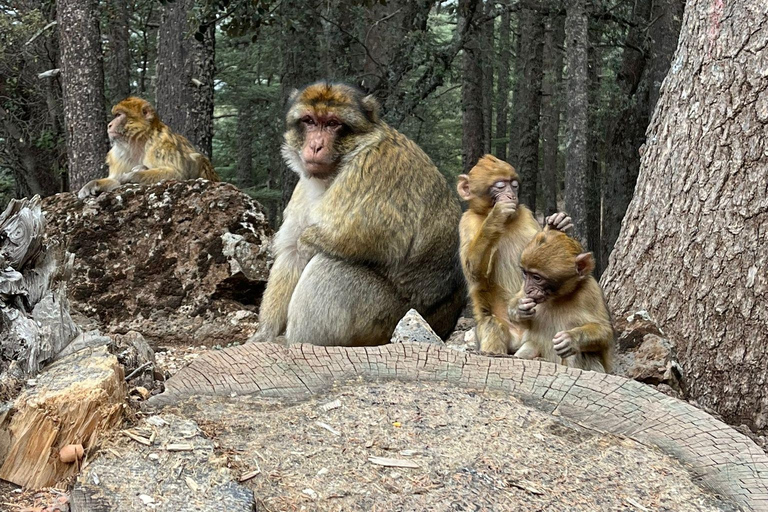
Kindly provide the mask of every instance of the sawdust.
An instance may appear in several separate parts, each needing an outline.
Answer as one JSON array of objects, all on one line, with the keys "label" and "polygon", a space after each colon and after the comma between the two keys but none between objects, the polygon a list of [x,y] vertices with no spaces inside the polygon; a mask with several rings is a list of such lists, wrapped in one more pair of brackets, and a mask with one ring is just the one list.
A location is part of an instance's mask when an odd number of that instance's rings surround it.
[{"label": "sawdust", "polygon": [[[242,397],[231,399],[198,399],[179,406],[182,413],[195,420],[226,457],[232,470],[252,476],[244,483],[254,491],[258,510],[364,510],[368,511],[425,510],[560,511],[728,511],[740,509],[698,485],[694,476],[678,461],[653,448],[627,438],[586,429],[526,405],[504,394],[477,393],[439,384],[384,382],[341,387],[319,398],[298,403],[277,399]],[[418,468],[390,467],[369,463],[369,457],[399,459],[418,464]]]}]

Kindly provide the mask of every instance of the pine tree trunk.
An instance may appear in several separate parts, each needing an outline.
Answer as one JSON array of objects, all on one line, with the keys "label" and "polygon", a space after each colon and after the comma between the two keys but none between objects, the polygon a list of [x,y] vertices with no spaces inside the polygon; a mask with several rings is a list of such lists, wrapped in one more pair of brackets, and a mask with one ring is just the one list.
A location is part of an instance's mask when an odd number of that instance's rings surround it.
[{"label": "pine tree trunk", "polygon": [[494,155],[503,160],[507,160],[508,117],[509,96],[510,88],[510,64],[511,54],[510,47],[511,19],[509,11],[505,11],[501,16],[499,30],[498,65],[498,77],[496,101],[496,128],[495,139],[496,139]]},{"label": "pine tree trunk", "polygon": [[461,19],[460,24],[469,23],[462,59],[462,159],[464,173],[468,172],[477,162],[484,153],[484,141],[485,135],[483,110],[484,106],[483,99],[484,95],[483,86],[482,51],[481,36],[475,19],[482,13],[483,4],[481,0],[460,0],[459,5],[459,15]]},{"label": "pine tree trunk", "polygon": [[768,21],[763,0],[744,0],[740,2],[687,2],[679,44],[647,132],[637,185],[602,282],[612,308],[620,316],[643,308],[649,311],[672,340],[676,341],[688,393],[703,406],[712,408],[733,424],[745,423],[764,434],[768,428],[768,396],[765,391],[766,368],[765,353],[768,348],[768,232],[765,228],[768,223],[768,98],[768,52],[764,51],[768,35]]},{"label": "pine tree trunk", "polygon": [[129,48],[129,16],[127,0],[111,0],[105,4],[107,21],[107,45],[105,53],[108,57],[105,64],[105,71],[107,86],[107,95],[109,102],[109,107],[116,104],[130,95],[130,74],[131,66]]},{"label": "pine tree trunk", "polygon": [[198,27],[198,22],[192,18],[191,13],[195,4],[194,0],[178,0],[164,5],[158,37],[156,96],[156,108],[161,119],[175,131],[187,137],[196,149],[210,158],[212,153],[213,125],[213,79],[215,68],[215,45],[213,24],[209,25],[203,33],[203,41],[196,40],[194,34]]},{"label": "pine tree trunk", "polygon": [[588,123],[589,129],[587,147],[588,161],[586,187],[587,229],[586,237],[587,241],[587,250],[592,251],[595,262],[595,277],[599,279],[602,267],[600,260],[601,206],[602,164],[603,160],[604,132],[602,108],[601,102],[602,96],[601,85],[602,63],[602,52],[599,45],[601,33],[604,28],[596,23],[588,31],[589,44],[588,53],[588,100],[589,106]]},{"label": "pine tree trunk", "polygon": [[494,74],[494,19],[489,17],[494,7],[492,0],[485,0],[484,13],[490,19],[481,25],[481,48],[483,75],[483,117],[484,137],[483,141],[484,153],[491,153],[492,149],[493,106]]},{"label": "pine tree trunk", "polygon": [[514,154],[515,158],[510,162],[516,169],[520,177],[520,201],[534,211],[536,210],[537,185],[539,162],[539,121],[540,117],[543,70],[544,16],[537,11],[530,9],[522,9],[519,14],[519,37],[516,64],[516,82],[513,106],[513,123],[515,127],[514,139],[510,139],[510,146],[515,147]]},{"label": "pine tree trunk", "polygon": [[586,9],[586,0],[568,0],[566,10],[565,33],[568,76],[566,89],[567,109],[566,138],[565,193],[565,209],[572,216],[574,224],[573,236],[580,240],[583,245],[587,246],[587,205],[586,200],[589,159],[587,153],[588,109],[588,79],[587,75],[588,59],[588,19]]},{"label": "pine tree trunk", "polygon": [[105,174],[105,159],[108,148],[106,129],[107,119],[104,102],[104,78],[97,2],[93,0],[57,0],[57,14],[63,93],[62,98],[68,159],[70,189],[76,191],[89,181]]},{"label": "pine tree trunk", "polygon": [[666,0],[659,2],[643,0],[636,3],[633,18],[635,26],[630,29],[617,79],[623,103],[615,103],[609,110],[617,113],[607,129],[606,167],[603,187],[604,197],[602,220],[601,257],[602,266],[607,267],[609,257],[621,228],[621,223],[634,191],[640,164],[639,148],[645,141],[645,133],[658,97],[660,87],[669,67],[679,36],[684,4],[683,0]]},{"label": "pine tree trunk", "polygon": [[254,140],[253,135],[254,106],[250,103],[246,103],[239,109],[237,120],[237,135],[239,140],[237,154],[237,171],[238,183],[241,188],[248,188],[254,186],[253,177],[253,144]]},{"label": "pine tree trunk", "polygon": [[541,112],[542,166],[540,172],[542,197],[543,201],[542,210],[545,215],[549,215],[558,211],[557,204],[558,185],[557,176],[559,145],[560,118],[562,105],[561,98],[561,85],[563,69],[563,48],[565,33],[565,17],[559,14],[551,14],[547,20],[545,40],[543,55],[543,65],[545,72],[542,85],[542,95]]}]

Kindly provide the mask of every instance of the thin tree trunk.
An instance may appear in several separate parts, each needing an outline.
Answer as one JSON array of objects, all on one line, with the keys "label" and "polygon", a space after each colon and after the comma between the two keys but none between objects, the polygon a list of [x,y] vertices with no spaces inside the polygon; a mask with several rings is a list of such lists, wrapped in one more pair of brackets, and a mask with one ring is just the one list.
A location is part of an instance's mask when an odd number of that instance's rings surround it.
[{"label": "thin tree trunk", "polygon": [[515,166],[521,179],[520,201],[534,211],[536,210],[537,185],[539,162],[539,121],[540,117],[543,70],[544,16],[536,10],[524,9],[519,12],[519,38],[516,71],[516,82],[513,106],[513,122],[515,139],[510,139],[510,150],[514,149],[514,158],[510,163]]},{"label": "thin tree trunk", "polygon": [[566,51],[568,74],[566,99],[567,98],[566,161],[565,176],[565,209],[572,216],[574,224],[573,236],[580,240],[583,245],[587,246],[587,206],[586,199],[587,175],[589,163],[587,152],[588,108],[587,77],[588,57],[587,53],[588,41],[588,21],[585,0],[568,0],[566,10],[565,34],[567,47]]},{"label": "thin tree trunk", "polygon": [[606,168],[603,188],[604,196],[602,223],[601,258],[603,267],[607,267],[609,257],[619,233],[624,215],[633,195],[640,165],[639,149],[645,141],[645,132],[657,100],[662,81],[668,70],[678,39],[684,4],[683,0],[666,0],[659,2],[644,0],[636,2],[633,17],[635,24],[628,34],[621,67],[617,77],[623,103],[614,104],[609,110],[617,113],[607,130]]},{"label": "thin tree trunk", "polygon": [[483,80],[481,36],[475,18],[482,13],[482,0],[460,0],[459,5],[460,24],[470,23],[466,39],[462,61],[462,160],[464,173],[468,172],[477,162],[484,152]]},{"label": "thin tree trunk", "polygon": [[[493,106],[494,72],[494,18],[490,19],[481,25],[480,36],[482,48],[481,52],[483,77],[483,120],[484,136],[483,141],[484,153],[490,153],[492,149]],[[492,0],[485,0],[484,14],[489,17],[493,9],[493,4]]]},{"label": "thin tree trunk", "polygon": [[602,93],[601,89],[602,53],[599,46],[601,34],[603,27],[596,23],[588,32],[589,43],[588,54],[588,100],[589,106],[588,123],[589,127],[587,144],[588,162],[586,186],[587,228],[587,250],[592,251],[595,261],[595,275],[598,279],[602,268],[600,260],[601,202],[602,169],[604,138],[601,104]]},{"label": "thin tree trunk", "polygon": [[254,115],[254,106],[250,103],[246,103],[239,109],[237,120],[237,134],[238,138],[237,159],[237,171],[238,183],[241,188],[248,188],[254,186],[253,177],[253,138],[252,134]]},{"label": "thin tree trunk", "polygon": [[96,0],[57,0],[57,15],[63,89],[63,106],[68,158],[70,186],[72,190],[77,190],[90,180],[104,175],[104,162],[108,147],[106,132],[106,113],[104,103],[104,81],[98,9]]},{"label": "thin tree trunk", "polygon": [[542,167],[540,171],[542,197],[543,201],[542,210],[545,215],[549,215],[557,211],[558,182],[557,177],[559,145],[560,118],[562,105],[561,98],[561,85],[563,69],[563,49],[565,33],[565,17],[559,14],[553,14],[548,17],[547,24],[543,60],[545,73],[542,85],[541,123],[542,153]]},{"label": "thin tree trunk", "polygon": [[496,112],[495,155],[502,160],[507,160],[508,115],[510,84],[510,65],[511,55],[510,46],[511,18],[509,11],[505,11],[501,16],[499,30],[498,65],[498,77],[496,101]]},{"label": "thin tree trunk", "polygon": [[687,2],[678,48],[647,132],[637,185],[602,282],[613,310],[621,315],[641,309],[647,310],[671,339],[675,340],[688,394],[702,406],[716,411],[731,423],[744,424],[763,434],[768,433],[768,401],[765,390],[766,369],[765,354],[768,349],[768,251],[768,174],[766,170],[768,139],[768,54],[765,50],[768,28],[764,0],[743,0],[739,2]]},{"label": "thin tree trunk", "polygon": [[164,5],[158,36],[156,99],[156,105],[160,118],[175,131],[187,137],[196,149],[210,158],[212,151],[213,125],[213,79],[215,68],[215,45],[213,24],[209,25],[203,33],[203,41],[195,40],[194,33],[198,26],[198,22],[190,18],[194,5],[194,0],[178,0]]},{"label": "thin tree trunk", "polygon": [[106,3],[107,29],[107,48],[105,53],[108,57],[105,68],[109,105],[114,105],[130,95],[130,73],[131,67],[129,47],[129,17],[127,0],[111,0]]}]

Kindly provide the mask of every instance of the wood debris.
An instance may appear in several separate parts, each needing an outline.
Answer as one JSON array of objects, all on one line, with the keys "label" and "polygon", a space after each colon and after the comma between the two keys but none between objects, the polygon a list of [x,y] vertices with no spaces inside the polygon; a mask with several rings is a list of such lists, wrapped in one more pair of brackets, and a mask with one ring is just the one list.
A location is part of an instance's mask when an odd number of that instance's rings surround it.
[{"label": "wood debris", "polygon": [[419,468],[420,466],[416,463],[412,461],[404,459],[389,458],[383,457],[374,456],[370,456],[368,459],[369,462],[373,464],[378,465],[389,467],[414,468]]}]

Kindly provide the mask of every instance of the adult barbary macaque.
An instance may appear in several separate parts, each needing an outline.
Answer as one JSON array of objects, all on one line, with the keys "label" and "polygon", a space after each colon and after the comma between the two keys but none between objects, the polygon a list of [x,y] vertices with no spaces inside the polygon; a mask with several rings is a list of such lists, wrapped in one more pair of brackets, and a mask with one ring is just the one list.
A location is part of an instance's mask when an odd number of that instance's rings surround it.
[{"label": "adult barbary macaque", "polygon": [[[519,177],[511,165],[491,155],[484,155],[467,175],[459,175],[457,189],[461,198],[469,202],[469,209],[463,214],[460,225],[461,245],[461,260],[473,307],[473,312],[476,323],[476,334],[481,352],[496,354],[506,354],[519,348],[518,339],[508,317],[508,303],[521,286],[522,278],[519,266],[520,253],[541,228],[528,208],[518,203]],[[547,217],[547,223],[556,228],[565,230],[571,228],[571,219],[562,213]]]},{"label": "adult barbary macaque", "polygon": [[398,321],[411,308],[416,308],[442,338],[452,331],[464,302],[464,285],[457,256],[460,208],[439,171],[420,147],[381,120],[377,100],[350,86],[320,82],[292,94],[286,118],[287,128],[282,153],[289,167],[301,176],[284,213],[284,220],[273,245],[275,258],[261,306],[259,331],[252,340],[271,341],[284,331],[288,343],[353,346],[387,344]]},{"label": "adult barbary macaque", "polygon": [[592,274],[595,265],[592,253],[584,251],[580,243],[561,232],[548,228],[536,235],[521,255],[521,265],[524,275],[524,283],[521,290],[510,303],[509,312],[511,320],[522,328],[521,347],[514,356],[529,359],[540,357],[546,360],[582,369],[609,373],[612,368],[614,344],[614,332],[610,316],[601,289]]},{"label": "adult barbary macaque", "polygon": [[114,189],[123,184],[130,183],[150,184],[170,179],[183,180],[202,178],[214,181],[220,181],[207,157],[197,152],[186,138],[173,132],[169,127],[162,123],[153,107],[145,100],[135,97],[130,97],[113,106],[112,113],[114,117],[108,125],[107,130],[112,147],[107,156],[106,161],[109,168],[108,177],[91,181],[81,188],[77,196],[81,199]]}]

